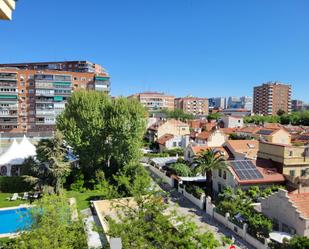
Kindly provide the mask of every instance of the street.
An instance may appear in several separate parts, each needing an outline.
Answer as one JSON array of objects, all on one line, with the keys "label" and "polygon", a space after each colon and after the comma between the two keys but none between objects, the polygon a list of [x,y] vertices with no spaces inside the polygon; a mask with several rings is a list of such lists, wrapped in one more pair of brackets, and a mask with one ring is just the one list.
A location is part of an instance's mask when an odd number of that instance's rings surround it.
[{"label": "street", "polygon": [[[235,239],[234,245],[238,248],[245,249],[254,249],[254,247],[250,245],[232,231],[226,228],[211,217],[207,215],[205,211],[201,210],[194,204],[187,199],[182,195],[174,188],[165,183],[162,183],[160,178],[148,169],[149,174],[152,178],[158,185],[161,189],[169,193],[170,195],[168,202],[171,208],[175,209],[179,215],[190,217],[194,221],[201,231],[212,231],[217,239],[221,242],[221,237],[224,236],[231,237],[232,235]],[[221,249],[229,248],[229,246],[222,246]]]}]

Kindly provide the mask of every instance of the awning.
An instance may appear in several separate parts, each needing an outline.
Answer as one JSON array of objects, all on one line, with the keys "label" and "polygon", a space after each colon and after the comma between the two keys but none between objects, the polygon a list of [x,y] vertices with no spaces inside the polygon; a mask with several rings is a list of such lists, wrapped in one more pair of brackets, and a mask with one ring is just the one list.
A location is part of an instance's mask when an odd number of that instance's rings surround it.
[{"label": "awning", "polygon": [[283,243],[283,239],[285,239],[285,238],[289,240],[293,237],[292,235],[284,232],[276,231],[274,231],[270,233],[269,234],[270,239],[279,243]]}]

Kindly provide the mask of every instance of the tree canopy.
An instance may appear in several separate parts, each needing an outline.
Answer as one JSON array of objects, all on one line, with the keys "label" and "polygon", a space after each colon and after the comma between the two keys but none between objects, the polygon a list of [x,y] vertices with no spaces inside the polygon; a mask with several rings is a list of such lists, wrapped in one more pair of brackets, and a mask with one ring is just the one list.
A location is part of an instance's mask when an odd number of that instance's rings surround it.
[{"label": "tree canopy", "polygon": [[191,222],[188,218],[177,216],[175,211],[168,211],[160,198],[150,197],[149,198],[137,200],[137,207],[135,208],[123,206],[121,211],[118,214],[117,220],[111,219],[109,221],[109,235],[113,237],[121,237],[123,249],[140,248],[159,249],[204,249],[208,248],[211,249],[218,248],[220,245],[219,241],[215,239],[213,233],[209,232],[201,233],[195,223]]},{"label": "tree canopy", "polygon": [[186,113],[181,109],[177,109],[171,110],[165,109],[164,108],[163,113],[165,113],[167,119],[168,118],[175,119],[183,121],[191,120],[195,118],[193,114]]},{"label": "tree canopy", "polygon": [[35,161],[31,158],[27,159],[23,166],[24,169],[23,172],[26,181],[30,182],[34,187],[41,191],[48,190],[46,191],[50,192],[50,188],[54,193],[60,194],[61,189],[66,176],[70,173],[71,169],[71,165],[66,159],[66,150],[62,136],[62,135],[58,130],[52,139],[41,139],[36,147],[37,155]]},{"label": "tree canopy", "polygon": [[87,249],[87,243],[86,236],[81,222],[71,220],[71,214],[67,199],[63,196],[58,196],[52,195],[50,196],[46,196],[37,202],[35,207],[33,207],[30,216],[32,223],[29,231],[22,232],[20,236],[8,244],[5,248],[12,249],[52,249],[56,248],[63,249]]},{"label": "tree canopy", "polygon": [[64,111],[57,119],[57,128],[62,131],[68,144],[73,148],[74,153],[79,154],[81,171],[87,181],[95,177],[96,170],[103,170],[106,176],[110,177],[125,165],[133,162],[137,162],[140,157],[140,150],[145,129],[146,119],[146,113],[144,108],[135,100],[131,100],[124,98],[120,98],[112,99],[105,94],[93,91],[76,91],[70,97]]},{"label": "tree canopy", "polygon": [[309,111],[301,111],[293,112],[290,114],[285,113],[279,110],[278,115],[270,116],[265,116],[257,115],[245,117],[244,120],[245,123],[254,123],[256,124],[273,123],[289,124],[296,125],[303,125],[308,126],[309,124]]}]

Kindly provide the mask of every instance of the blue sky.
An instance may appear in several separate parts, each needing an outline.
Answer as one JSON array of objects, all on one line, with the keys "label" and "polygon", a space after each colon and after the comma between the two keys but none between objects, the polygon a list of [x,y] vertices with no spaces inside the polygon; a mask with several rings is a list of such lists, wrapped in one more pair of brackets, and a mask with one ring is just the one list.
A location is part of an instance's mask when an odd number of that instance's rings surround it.
[{"label": "blue sky", "polygon": [[19,0],[12,22],[0,21],[0,62],[48,61],[59,60],[90,60],[103,65],[112,76],[112,95],[125,95],[146,90],[163,91],[176,96],[193,95],[203,97],[236,95],[252,95],[252,87],[266,81],[275,80],[293,84],[293,97],[309,101],[309,0],[215,0],[108,0]]}]

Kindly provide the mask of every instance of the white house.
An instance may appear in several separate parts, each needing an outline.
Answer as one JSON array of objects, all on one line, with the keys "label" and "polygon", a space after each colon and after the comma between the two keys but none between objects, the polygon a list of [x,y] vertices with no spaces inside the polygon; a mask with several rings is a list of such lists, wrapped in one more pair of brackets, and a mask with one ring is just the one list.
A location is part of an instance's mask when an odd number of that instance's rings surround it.
[{"label": "white house", "polygon": [[309,193],[290,194],[285,190],[280,190],[274,193],[268,197],[261,199],[261,210],[263,214],[272,219],[275,225],[275,229],[279,231],[285,232],[291,234],[296,234],[300,236],[309,236]]},{"label": "white house", "polygon": [[165,152],[163,151],[168,150],[176,148],[180,148],[185,149],[189,143],[189,136],[182,136],[170,134],[165,134],[156,141],[159,146],[159,151],[161,152]]},{"label": "white house", "polygon": [[243,121],[243,117],[235,116],[223,116],[221,119],[222,125],[223,123],[223,128],[242,128],[244,124]]}]

